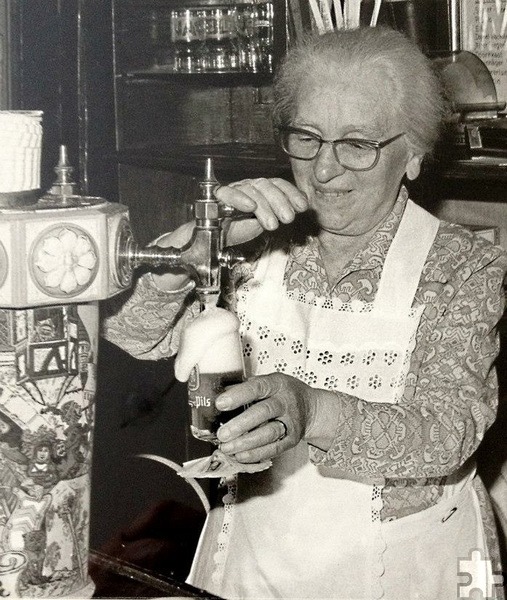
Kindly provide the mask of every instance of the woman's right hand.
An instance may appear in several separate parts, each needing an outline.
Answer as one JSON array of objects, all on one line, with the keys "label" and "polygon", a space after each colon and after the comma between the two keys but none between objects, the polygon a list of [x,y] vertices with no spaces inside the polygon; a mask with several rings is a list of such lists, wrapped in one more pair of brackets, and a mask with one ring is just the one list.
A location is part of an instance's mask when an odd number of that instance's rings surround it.
[{"label": "woman's right hand", "polygon": [[[291,183],[281,178],[259,178],[255,179],[247,179],[219,187],[215,192],[215,196],[219,202],[246,214],[251,214],[252,218],[233,219],[227,231],[226,245],[237,245],[248,241],[260,235],[264,231],[274,231],[282,224],[287,224],[293,221],[297,213],[305,212],[308,208],[306,196]],[[161,247],[182,247],[190,240],[194,227],[194,222],[189,222],[179,227],[174,231],[160,237],[156,242]],[[181,271],[154,275],[157,286],[166,290],[174,290],[181,289],[189,280],[188,273]]]},{"label": "woman's right hand", "polygon": [[219,202],[235,209],[240,212],[248,213],[252,215],[251,219],[232,220],[227,237],[227,245],[233,245],[240,244],[255,238],[264,231],[274,231],[282,224],[291,223],[295,218],[296,214],[306,211],[308,207],[306,196],[291,183],[281,178],[259,178],[255,179],[246,179],[220,187],[216,190],[215,195]]}]

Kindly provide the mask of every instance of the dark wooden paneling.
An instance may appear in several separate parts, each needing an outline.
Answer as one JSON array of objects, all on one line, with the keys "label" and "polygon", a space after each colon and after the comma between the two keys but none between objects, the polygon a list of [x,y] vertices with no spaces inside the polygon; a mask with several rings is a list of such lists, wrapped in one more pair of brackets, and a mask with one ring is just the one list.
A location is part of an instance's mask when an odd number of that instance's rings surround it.
[{"label": "dark wooden paneling", "polygon": [[116,157],[113,64],[112,27],[112,2],[108,0],[79,0],[79,17],[80,25],[78,45],[78,106],[81,179],[84,191],[92,195],[102,196],[111,201],[118,200],[118,177]]},{"label": "dark wooden paneling", "polygon": [[46,0],[42,2],[35,0],[25,0],[19,3],[19,21],[20,31],[18,53],[18,67],[17,96],[13,109],[44,110],[43,127],[43,148],[41,172],[41,187],[46,190],[54,180],[53,168],[58,158],[58,146],[62,143],[67,143],[71,160],[76,164],[79,153],[79,144],[77,114],[77,17],[78,6],[76,0]]},{"label": "dark wooden paneling", "polygon": [[114,157],[114,126],[111,25],[111,3],[104,0],[23,0],[15,4],[16,23],[19,28],[18,40],[13,49],[17,66],[16,87],[12,109],[43,110],[43,149],[41,171],[41,184],[43,189],[48,189],[56,177],[53,170],[58,158],[59,144],[67,144],[70,162],[75,167],[74,180],[81,182],[83,192],[105,196],[109,199],[116,199],[116,181]]}]

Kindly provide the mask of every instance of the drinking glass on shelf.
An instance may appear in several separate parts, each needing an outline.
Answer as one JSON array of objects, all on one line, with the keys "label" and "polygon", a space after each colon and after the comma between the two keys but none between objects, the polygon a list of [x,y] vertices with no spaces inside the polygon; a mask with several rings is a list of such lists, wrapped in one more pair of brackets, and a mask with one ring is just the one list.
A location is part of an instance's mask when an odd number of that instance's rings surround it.
[{"label": "drinking glass on shelf", "polygon": [[179,72],[198,72],[203,70],[203,56],[205,55],[204,42],[204,25],[206,17],[206,10],[197,8],[185,8],[171,11],[171,39],[173,46],[174,55],[173,70]]},{"label": "drinking glass on shelf", "polygon": [[273,49],[273,2],[250,2],[243,4],[238,4],[237,9],[238,45],[239,70],[254,72],[265,71],[272,71]]},{"label": "drinking glass on shelf", "polygon": [[211,7],[205,10],[204,41],[202,67],[204,71],[208,71],[215,72],[236,70],[238,67],[237,55],[235,50],[237,35],[237,15],[235,7]]},{"label": "drinking glass on shelf", "polygon": [[237,5],[193,7],[172,10],[170,17],[171,40],[173,53],[173,70],[179,72],[214,72],[247,71],[255,72],[272,70],[273,38],[273,5],[272,1],[242,2],[238,0]]},{"label": "drinking glass on shelf", "polygon": [[152,10],[149,15],[149,31],[150,39],[153,51],[153,67],[165,67],[171,64],[173,60],[173,46],[171,38],[171,16],[169,12],[165,11]]}]

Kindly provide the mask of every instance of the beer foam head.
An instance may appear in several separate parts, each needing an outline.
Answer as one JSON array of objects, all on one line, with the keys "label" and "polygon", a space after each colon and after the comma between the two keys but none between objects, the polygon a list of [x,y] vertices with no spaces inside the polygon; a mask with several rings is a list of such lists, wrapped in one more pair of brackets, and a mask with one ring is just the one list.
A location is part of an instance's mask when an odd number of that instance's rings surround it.
[{"label": "beer foam head", "polygon": [[199,314],[182,332],[178,354],[175,363],[175,375],[178,380],[184,382],[188,380],[193,366],[198,365],[200,373],[213,373],[243,371],[242,351],[239,333],[239,320],[234,314],[224,309],[214,307],[206,310]]}]

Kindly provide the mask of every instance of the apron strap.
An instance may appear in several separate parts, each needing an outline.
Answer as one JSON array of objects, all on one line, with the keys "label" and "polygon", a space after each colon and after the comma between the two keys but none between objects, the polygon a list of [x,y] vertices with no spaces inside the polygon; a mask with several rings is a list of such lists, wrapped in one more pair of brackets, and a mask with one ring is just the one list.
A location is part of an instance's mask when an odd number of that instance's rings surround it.
[{"label": "apron strap", "polygon": [[[385,313],[407,314],[411,308],[421,275],[424,264],[439,227],[440,221],[424,209],[409,199],[397,232],[392,242],[387,254],[374,304],[374,310]],[[283,289],[283,278],[288,258],[288,254],[281,249],[276,249],[262,254],[256,269],[255,280],[265,282],[269,281],[277,288]]]},{"label": "apron strap", "polygon": [[276,248],[263,252],[256,267],[254,276],[256,280],[264,284],[269,281],[278,288],[282,289],[285,269],[288,259],[288,253],[280,248]]},{"label": "apron strap", "polygon": [[392,242],[387,254],[374,304],[374,309],[382,312],[402,314],[407,314],[411,308],[425,262],[438,230],[441,221],[409,199],[397,232]]}]

